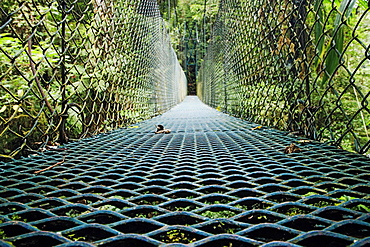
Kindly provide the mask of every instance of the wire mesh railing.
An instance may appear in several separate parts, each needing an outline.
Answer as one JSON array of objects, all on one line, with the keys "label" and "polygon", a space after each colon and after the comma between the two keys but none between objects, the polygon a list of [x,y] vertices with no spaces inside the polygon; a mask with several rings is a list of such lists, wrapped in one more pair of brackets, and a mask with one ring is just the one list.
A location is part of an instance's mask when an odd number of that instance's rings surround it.
[{"label": "wire mesh railing", "polygon": [[368,28],[370,24],[370,3],[363,0],[348,0],[338,1],[320,0],[308,1],[304,0],[290,1],[271,0],[251,1],[221,0],[217,19],[207,53],[200,71],[197,91],[200,98],[206,103],[229,114],[262,124],[304,135],[313,139],[330,142],[345,149],[369,155],[370,143],[370,33]]},{"label": "wire mesh railing", "polygon": [[186,94],[186,80],[170,42],[163,20],[160,15],[156,0],[128,0],[124,1],[112,0],[39,0],[33,1],[7,0],[0,3],[1,20],[0,31],[0,153],[1,157],[13,157],[31,150],[49,148],[57,148],[58,144],[73,139],[77,139],[131,124],[154,116],[165,111],[182,100]]}]

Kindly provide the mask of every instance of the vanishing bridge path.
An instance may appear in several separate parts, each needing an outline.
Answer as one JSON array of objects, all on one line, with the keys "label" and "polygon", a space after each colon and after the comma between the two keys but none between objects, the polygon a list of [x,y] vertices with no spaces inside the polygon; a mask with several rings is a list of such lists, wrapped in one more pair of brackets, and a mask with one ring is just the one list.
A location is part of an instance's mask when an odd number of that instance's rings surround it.
[{"label": "vanishing bridge path", "polygon": [[[370,163],[367,158],[317,142],[305,141],[282,131],[267,128],[229,116],[205,105],[195,96],[188,96],[184,101],[162,115],[123,129],[119,129],[65,145],[65,150],[47,151],[41,154],[0,164],[0,237],[0,246],[41,246],[183,246],[267,246],[368,246],[370,242],[370,214],[366,213],[370,207]],[[168,134],[154,134],[156,124],[161,124],[173,131]]]}]

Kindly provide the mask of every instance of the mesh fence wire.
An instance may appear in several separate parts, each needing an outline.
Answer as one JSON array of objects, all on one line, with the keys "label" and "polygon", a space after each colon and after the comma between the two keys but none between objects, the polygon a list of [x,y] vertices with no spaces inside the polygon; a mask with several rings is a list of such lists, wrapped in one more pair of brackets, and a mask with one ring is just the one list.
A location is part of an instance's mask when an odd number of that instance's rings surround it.
[{"label": "mesh fence wire", "polygon": [[198,94],[204,102],[229,114],[255,122],[302,134],[313,139],[329,142],[347,149],[364,154],[369,153],[370,143],[370,109],[369,105],[370,95],[370,33],[368,28],[370,24],[370,4],[366,1],[345,0],[341,1],[316,0],[312,1],[300,0],[289,1],[275,0],[248,1],[228,0],[221,0],[218,14],[206,57],[199,73]]},{"label": "mesh fence wire", "polygon": [[16,0],[7,0],[0,3],[1,18],[0,35],[0,153],[2,157],[13,157],[25,151],[48,147],[55,147],[58,143],[80,138],[131,124],[154,116],[165,111],[182,100],[186,94],[186,80],[170,42],[163,20],[160,15],[156,0],[128,0],[124,1],[112,0],[59,0],[55,1],[43,0],[26,1]]}]

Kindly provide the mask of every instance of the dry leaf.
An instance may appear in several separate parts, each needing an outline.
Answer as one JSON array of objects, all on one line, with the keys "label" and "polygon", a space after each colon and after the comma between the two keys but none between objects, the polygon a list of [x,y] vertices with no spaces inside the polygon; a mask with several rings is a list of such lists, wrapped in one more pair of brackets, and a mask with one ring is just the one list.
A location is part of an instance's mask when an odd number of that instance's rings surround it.
[{"label": "dry leaf", "polygon": [[259,129],[263,127],[261,124],[260,126],[258,126],[250,129],[253,130]]},{"label": "dry leaf", "polygon": [[169,129],[165,129],[163,125],[157,125],[156,127],[157,129],[155,133],[156,134],[167,134],[171,132],[171,130]]},{"label": "dry leaf", "polygon": [[285,154],[296,153],[301,152],[301,149],[293,143],[290,144],[290,145],[285,148],[284,152]]},{"label": "dry leaf", "polygon": [[157,131],[154,133],[159,134],[167,134],[171,132],[172,131],[168,129],[164,129],[164,130]]}]

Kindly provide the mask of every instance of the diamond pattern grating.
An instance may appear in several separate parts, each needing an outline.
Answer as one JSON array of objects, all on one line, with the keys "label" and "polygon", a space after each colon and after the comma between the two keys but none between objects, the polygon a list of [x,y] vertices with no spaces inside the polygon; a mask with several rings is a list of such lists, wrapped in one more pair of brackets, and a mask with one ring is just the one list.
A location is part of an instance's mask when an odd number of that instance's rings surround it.
[{"label": "diamond pattern grating", "polygon": [[[206,247],[229,246],[370,246],[370,183],[370,161],[366,157],[351,153],[317,142],[304,142],[288,133],[263,127],[223,114],[202,104],[196,97],[188,96],[185,101],[165,114],[126,129],[121,129],[66,145],[64,151],[47,151],[39,155],[0,164],[0,223],[1,246],[198,246]],[[169,134],[154,134],[155,124],[162,124],[173,131]],[[284,149],[292,143],[300,147],[301,152],[285,154]],[[57,165],[36,175],[33,173],[59,163]]]}]

